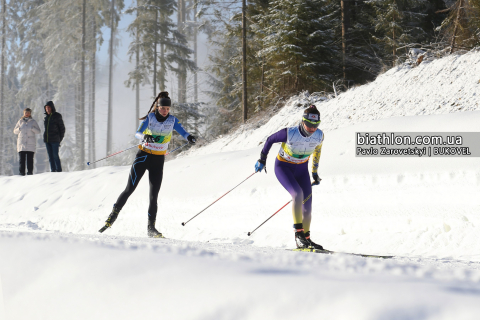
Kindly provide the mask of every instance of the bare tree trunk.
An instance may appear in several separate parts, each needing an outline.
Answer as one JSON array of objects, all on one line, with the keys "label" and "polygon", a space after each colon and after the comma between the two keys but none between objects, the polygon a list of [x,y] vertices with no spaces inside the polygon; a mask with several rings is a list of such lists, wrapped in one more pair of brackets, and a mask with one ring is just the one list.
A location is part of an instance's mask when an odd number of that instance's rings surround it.
[{"label": "bare tree trunk", "polygon": [[[91,97],[90,120],[90,135],[89,139],[90,151],[90,156],[92,160],[96,160],[96,146],[95,131],[96,133],[95,126],[95,113],[96,83],[96,22],[94,16],[93,21],[93,33],[92,37],[93,43],[91,61]],[[95,168],[96,164],[93,164],[93,168]]]},{"label": "bare tree trunk", "polygon": [[160,67],[161,67],[160,73],[161,75],[160,84],[160,89],[161,91],[165,91],[165,86],[166,88],[165,81],[165,70],[164,66],[165,56],[164,44],[160,44],[160,60],[162,63]]},{"label": "bare tree trunk", "polygon": [[112,113],[113,85],[112,80],[113,82],[113,58],[114,38],[115,6],[115,0],[112,0],[111,5],[111,29],[109,51],[109,78],[108,101],[108,107],[107,130],[107,141],[106,145],[107,149],[107,155],[111,154],[112,150]]},{"label": "bare tree trunk", "polygon": [[242,80],[243,90],[242,94],[243,108],[243,122],[246,123],[248,114],[247,109],[247,76],[246,53],[246,0],[242,0]]},{"label": "bare tree trunk", "polygon": [[450,54],[454,52],[455,45],[457,32],[458,32],[458,28],[460,21],[461,10],[463,7],[463,0],[459,0],[459,2],[457,12],[457,16],[455,22],[454,30],[451,42]]},{"label": "bare tree trunk", "polygon": [[154,45],[154,63],[153,82],[153,93],[155,98],[157,96],[156,92],[157,86],[157,43],[158,31],[159,31],[157,27],[158,27],[158,11],[159,10],[155,9],[155,33],[154,38],[155,36]]},{"label": "bare tree trunk", "polygon": [[[182,103],[186,102],[186,68],[184,64],[180,64],[178,70],[179,68],[178,81],[178,103]],[[185,0],[178,0],[178,30],[182,30],[182,34],[183,33],[185,21],[186,21],[186,11]],[[186,58],[185,57],[182,53],[182,58]]]},{"label": "bare tree trunk", "polygon": [[5,152],[4,143],[4,133],[3,135],[4,127],[5,101],[4,97],[5,93],[4,88],[5,90],[5,66],[6,44],[6,0],[2,0],[2,35],[1,58],[1,78],[0,101],[0,157],[0,175],[4,174],[4,167],[3,165],[5,157],[4,156]]},{"label": "bare tree trunk", "polygon": [[[197,4],[195,1],[194,8],[194,59],[195,67],[198,67],[198,63],[197,44],[197,24],[196,26],[197,18],[196,16],[197,12]],[[198,102],[198,82],[197,71],[195,71],[194,76],[194,103]]]},{"label": "bare tree trunk", "polygon": [[77,166],[80,170],[84,170],[85,156],[85,74],[86,64],[85,65],[86,56],[86,0],[83,0],[82,13],[82,42],[81,65],[81,70],[80,97],[79,108],[78,112],[79,118],[76,124],[80,127],[76,130],[79,130],[80,141],[77,141],[77,146],[79,149],[79,157]]},{"label": "bare tree trunk", "polygon": [[350,18],[349,5],[348,1],[342,0],[341,1],[341,8],[342,30],[342,55],[343,75],[343,79],[345,82],[347,78],[346,73],[346,64],[347,46],[347,42],[348,30],[350,26]]},{"label": "bare tree trunk", "polygon": [[[393,66],[395,66],[396,58],[396,47],[395,43],[396,37],[395,32],[395,28],[393,28],[393,37],[392,35],[393,41]],[[395,21],[395,16],[393,16],[393,20],[395,24],[396,19]]]},{"label": "bare tree trunk", "polygon": [[[139,107],[140,101],[139,103],[140,97],[140,92],[139,85],[140,85],[138,77],[139,68],[140,60],[139,36],[139,30],[137,27],[136,34],[136,70],[137,72],[136,77],[137,75],[135,87],[136,89],[136,104],[135,129],[138,125],[139,117],[140,119],[139,113],[140,105]],[[137,20],[139,15],[138,12],[138,8],[137,10]],[[137,0],[137,8],[139,5],[139,1]]]}]

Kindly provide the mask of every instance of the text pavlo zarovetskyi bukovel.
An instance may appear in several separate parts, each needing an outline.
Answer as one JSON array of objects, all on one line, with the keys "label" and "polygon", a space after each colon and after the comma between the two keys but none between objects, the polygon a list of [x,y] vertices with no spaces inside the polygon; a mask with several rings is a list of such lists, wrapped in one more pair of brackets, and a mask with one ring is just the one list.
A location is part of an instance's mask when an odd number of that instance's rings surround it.
[{"label": "text pavlo zarovetskyi bukovel", "polygon": [[356,137],[355,156],[415,156],[419,157],[426,156],[430,157],[435,156],[480,156],[480,144],[476,141],[480,141],[480,133],[476,132],[449,133],[440,133],[420,132],[416,133],[404,132],[399,133],[391,132],[375,132],[371,133],[363,132],[356,132]]}]

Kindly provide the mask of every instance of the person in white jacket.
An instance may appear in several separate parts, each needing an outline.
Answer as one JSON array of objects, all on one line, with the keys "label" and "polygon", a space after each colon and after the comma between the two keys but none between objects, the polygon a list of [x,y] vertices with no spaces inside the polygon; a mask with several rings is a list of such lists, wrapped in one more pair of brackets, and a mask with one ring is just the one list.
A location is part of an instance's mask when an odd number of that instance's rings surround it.
[{"label": "person in white jacket", "polygon": [[27,175],[33,175],[33,168],[34,154],[36,150],[36,134],[40,134],[41,132],[37,122],[31,117],[32,110],[29,108],[25,108],[23,116],[17,123],[14,129],[14,134],[18,134],[17,145],[17,151],[19,154],[19,169],[20,175],[25,175],[25,161],[27,164]]}]

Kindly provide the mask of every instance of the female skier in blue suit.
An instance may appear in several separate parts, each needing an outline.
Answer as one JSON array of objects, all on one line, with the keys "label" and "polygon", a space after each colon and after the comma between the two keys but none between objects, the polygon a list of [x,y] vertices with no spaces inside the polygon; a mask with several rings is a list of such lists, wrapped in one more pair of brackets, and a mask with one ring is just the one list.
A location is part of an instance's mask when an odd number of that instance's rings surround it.
[{"label": "female skier in blue suit", "polygon": [[[168,92],[160,92],[151,107],[147,115],[139,120],[143,120],[134,136],[143,142],[139,147],[139,150],[132,165],[126,188],[120,195],[114,205],[111,213],[106,221],[106,227],[110,227],[116,220],[120,211],[127,201],[129,197],[134,191],[146,170],[150,171],[149,172],[150,192],[149,196],[150,200],[148,211],[148,222],[147,233],[148,237],[159,238],[163,238],[163,236],[155,227],[157,211],[157,200],[162,181],[165,156],[174,129],[176,131],[191,144],[195,144],[196,140],[194,136],[185,131],[185,130],[177,118],[169,114],[171,106],[171,101],[168,96]],[[104,227],[99,231],[102,232],[107,228]]]}]

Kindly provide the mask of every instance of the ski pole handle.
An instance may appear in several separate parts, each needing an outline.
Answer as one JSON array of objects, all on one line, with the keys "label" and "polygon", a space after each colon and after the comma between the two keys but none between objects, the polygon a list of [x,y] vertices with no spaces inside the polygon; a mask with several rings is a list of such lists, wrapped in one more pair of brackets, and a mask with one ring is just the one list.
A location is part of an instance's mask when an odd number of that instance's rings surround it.
[{"label": "ski pole handle", "polygon": [[236,186],[227,192],[223,195],[208,206],[204,209],[198,213],[190,219],[188,221],[180,223],[183,225],[181,226],[184,226],[193,219],[203,212],[211,206],[222,198],[236,188],[247,180],[251,177],[258,172],[255,172],[252,174]]},{"label": "ski pole handle", "polygon": [[123,150],[117,152],[107,156],[98,160],[96,160],[92,162],[87,162],[87,165],[89,165],[103,160],[116,155],[123,152],[133,148],[137,147],[142,144],[137,144],[139,145],[135,145]]}]

